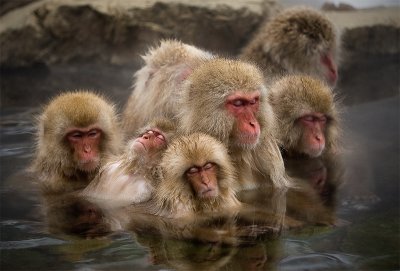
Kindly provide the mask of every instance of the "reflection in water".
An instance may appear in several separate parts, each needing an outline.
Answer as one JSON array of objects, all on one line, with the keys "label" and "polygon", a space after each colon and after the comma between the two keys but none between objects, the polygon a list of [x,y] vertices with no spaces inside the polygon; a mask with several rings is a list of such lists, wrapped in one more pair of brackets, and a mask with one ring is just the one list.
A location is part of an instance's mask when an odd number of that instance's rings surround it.
[{"label": "reflection in water", "polygon": [[284,161],[288,175],[294,179],[296,187],[288,191],[287,208],[287,213],[288,217],[287,226],[290,227],[302,226],[306,223],[313,225],[335,225],[335,208],[336,204],[335,197],[336,188],[342,182],[343,169],[337,159],[317,157],[319,158],[288,159]]},{"label": "reflection in water", "polygon": [[[353,195],[358,195],[344,182],[343,171],[347,171],[352,156],[346,158],[344,163],[334,157],[326,160],[319,159],[285,160],[288,175],[295,180],[297,186],[286,191],[265,188],[241,193],[238,198],[244,203],[243,208],[233,213],[217,213],[189,219],[168,219],[140,213],[135,207],[120,207],[104,202],[92,202],[73,193],[55,198],[41,198],[32,176],[25,170],[31,158],[33,137],[32,109],[3,112],[0,131],[1,139],[1,223],[0,248],[1,270],[36,269],[46,269],[50,266],[57,269],[106,270],[153,270],[157,269],[190,270],[329,270],[361,269],[370,270],[390,270],[399,268],[398,257],[399,247],[396,238],[398,231],[398,187],[394,153],[399,149],[393,139],[398,133],[386,134],[377,146],[373,144],[376,137],[370,137],[367,146],[373,146],[368,165],[370,179],[377,183],[375,192],[382,200],[368,209],[343,208],[343,200],[339,192],[349,192]],[[353,170],[358,186],[364,187],[362,175]],[[377,112],[373,103],[359,108],[367,112]],[[377,160],[381,159],[384,167],[380,169]],[[388,99],[387,105],[399,104]],[[365,159],[361,159],[354,165],[362,164]]]}]

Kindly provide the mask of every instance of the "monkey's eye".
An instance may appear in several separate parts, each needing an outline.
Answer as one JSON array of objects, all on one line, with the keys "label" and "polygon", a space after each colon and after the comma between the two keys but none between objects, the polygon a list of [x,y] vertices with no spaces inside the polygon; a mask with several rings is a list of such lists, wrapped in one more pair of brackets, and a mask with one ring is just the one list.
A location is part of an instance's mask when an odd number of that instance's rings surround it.
[{"label": "monkey's eye", "polygon": [[68,137],[69,137],[73,139],[79,139],[83,137],[83,134],[80,132],[75,132],[71,133]]},{"label": "monkey's eye", "polygon": [[240,107],[245,105],[245,101],[241,99],[237,99],[237,100],[232,101],[232,104],[236,107]]},{"label": "monkey's eye", "polygon": [[214,164],[210,162],[206,163],[203,167],[204,170],[208,170],[214,167]]},{"label": "monkey's eye", "polygon": [[315,119],[313,116],[309,115],[305,116],[303,118],[304,121],[312,122],[316,120]]},{"label": "monkey's eye", "polygon": [[199,172],[199,168],[197,167],[192,167],[187,170],[187,174],[195,174]]},{"label": "monkey's eye", "polygon": [[161,134],[157,134],[156,137],[161,140],[164,141],[165,141],[165,137]]},{"label": "monkey's eye", "polygon": [[323,117],[318,118],[319,121],[325,123],[329,120],[328,119],[326,116],[321,116]]},{"label": "monkey's eye", "polygon": [[251,105],[255,105],[254,104],[258,103],[259,98],[257,98],[259,97],[255,98],[249,101],[250,106]]},{"label": "monkey's eye", "polygon": [[88,132],[88,136],[91,137],[95,137],[99,135],[99,132],[96,128],[95,130],[91,130]]}]

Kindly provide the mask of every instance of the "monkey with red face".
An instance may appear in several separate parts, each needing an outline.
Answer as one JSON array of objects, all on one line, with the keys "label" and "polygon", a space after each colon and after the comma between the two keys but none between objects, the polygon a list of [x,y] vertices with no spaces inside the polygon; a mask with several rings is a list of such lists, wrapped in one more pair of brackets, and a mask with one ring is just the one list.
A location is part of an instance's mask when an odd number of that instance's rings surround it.
[{"label": "monkey with red face", "polygon": [[282,187],[289,186],[290,182],[285,175],[283,161],[275,138],[276,122],[272,108],[267,99],[268,91],[263,82],[263,76],[260,70],[252,64],[241,61],[218,58],[219,59],[208,60],[194,70],[188,77],[183,87],[181,98],[181,111],[179,115],[181,128],[185,133],[198,132],[210,134],[224,143],[227,147],[234,164],[238,171],[238,177],[242,189],[253,189],[265,185],[271,185],[275,187]]},{"label": "monkey with red face", "polygon": [[319,11],[310,8],[302,7],[294,7],[283,11],[270,20],[262,24],[257,34],[242,51],[239,58],[246,60],[253,61],[263,68],[267,80],[270,80],[272,76],[281,76],[287,74],[303,74],[312,76],[320,79],[332,86],[336,84],[338,77],[338,54],[339,56],[338,34],[333,23],[324,15]]},{"label": "monkey with red face", "polygon": [[37,133],[36,154],[33,163],[32,168],[37,174],[44,192],[49,193],[66,192],[84,188],[94,177],[108,156],[119,154],[122,140],[122,133],[119,127],[119,122],[113,105],[102,97],[88,91],[77,91],[64,93],[53,99],[44,109],[38,120]]},{"label": "monkey with red face", "polygon": [[110,159],[106,165],[101,168],[99,174],[95,179],[82,193],[83,196],[91,198],[94,200],[106,200],[114,202],[114,204],[125,205],[147,201],[151,196],[154,190],[154,187],[159,179],[158,172],[159,174],[158,166],[163,152],[172,138],[174,137],[176,128],[173,123],[165,119],[158,119],[153,121],[141,130],[137,137],[128,141],[128,146],[123,154],[117,157]]},{"label": "monkey with red face", "polygon": [[339,122],[339,115],[334,95],[329,87],[321,81],[308,76],[284,76],[272,85],[269,97],[270,102],[277,116],[279,124],[277,134],[284,155],[291,157],[304,155],[310,157],[318,157],[327,154],[333,154],[337,152],[337,147],[340,133]]},{"label": "monkey with red face", "polygon": [[147,209],[152,213],[162,216],[171,218],[186,217],[192,217],[198,213],[217,212],[227,210],[237,210],[241,203],[236,199],[235,193],[238,188],[238,184],[235,169],[232,164],[226,148],[223,144],[214,138],[208,135],[200,133],[195,133],[190,135],[186,135],[179,137],[170,144],[163,156],[161,163],[162,178],[155,190],[155,195]]},{"label": "monkey with red face", "polygon": [[[238,174],[242,189],[253,189],[261,185],[284,186],[289,185],[289,181],[285,178],[284,165],[274,134],[275,126],[275,117],[271,107],[267,101],[267,93],[262,72],[254,65],[242,61],[219,58],[197,48],[175,41],[163,41],[158,48],[152,49],[146,57],[146,64],[136,75],[136,86],[125,108],[124,115],[124,129],[129,133],[137,124],[132,119],[145,120],[150,117],[164,114],[169,118],[179,123],[180,131],[186,134],[197,132],[209,134],[221,141],[226,145],[234,163],[239,169]],[[149,104],[145,108],[137,104]],[[149,101],[158,101],[150,105]]]}]

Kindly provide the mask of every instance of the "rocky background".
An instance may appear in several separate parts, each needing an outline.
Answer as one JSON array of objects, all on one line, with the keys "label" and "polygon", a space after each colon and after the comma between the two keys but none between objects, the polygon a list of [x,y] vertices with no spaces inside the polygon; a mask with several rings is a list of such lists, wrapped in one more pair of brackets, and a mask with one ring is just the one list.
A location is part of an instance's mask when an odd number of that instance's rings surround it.
[{"label": "rocky background", "polygon": [[[2,108],[10,106],[35,106],[46,101],[52,96],[61,91],[77,89],[94,89],[106,95],[122,106],[130,92],[133,74],[142,63],[140,56],[149,46],[156,45],[159,40],[165,38],[175,38],[225,56],[235,56],[249,40],[261,22],[269,18],[283,7],[279,2],[271,0],[245,1],[201,1],[177,0],[173,1],[75,0],[22,0],[16,1],[2,0],[0,11],[0,68],[1,104]],[[342,59],[339,72],[340,79],[337,89],[345,104],[353,104],[393,96],[399,94],[400,49],[400,7],[357,10],[348,5],[339,5],[327,4],[322,7],[324,11],[337,25],[342,37]]]}]

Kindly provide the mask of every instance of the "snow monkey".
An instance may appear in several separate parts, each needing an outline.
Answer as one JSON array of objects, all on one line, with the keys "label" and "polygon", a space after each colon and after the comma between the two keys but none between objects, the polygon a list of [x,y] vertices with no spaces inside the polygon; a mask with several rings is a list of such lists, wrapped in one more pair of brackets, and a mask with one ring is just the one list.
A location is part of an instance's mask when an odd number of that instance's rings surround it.
[{"label": "snow monkey", "polygon": [[82,194],[93,199],[106,200],[111,200],[117,204],[126,205],[146,201],[150,198],[158,178],[158,172],[157,168],[161,159],[161,155],[175,134],[176,128],[170,121],[163,119],[158,119],[153,121],[145,127],[141,129],[139,136],[128,141],[126,149],[122,155],[112,158],[106,165],[101,168],[99,173],[95,180],[89,184]]},{"label": "snow monkey", "polygon": [[[209,53],[188,45],[175,41],[164,41],[145,58],[148,62],[136,75],[137,79],[136,86],[129,100],[124,113],[125,131],[129,131],[135,128],[134,122],[140,123],[150,117],[161,114],[179,122],[179,127],[186,133],[199,132],[208,133],[226,144],[236,166],[240,168],[239,176],[244,189],[252,189],[271,180],[274,186],[284,186],[288,184],[284,176],[284,167],[282,158],[274,138],[274,117],[271,107],[266,101],[266,90],[263,83],[264,79],[262,73],[253,65],[240,61],[223,59],[214,57]],[[157,64],[155,70],[153,62]]]},{"label": "snow monkey", "polygon": [[304,7],[295,7],[283,11],[275,17],[263,24],[256,35],[242,51],[240,55],[241,59],[253,61],[263,68],[268,78],[272,75],[295,74],[305,74],[317,77],[326,82],[333,87],[336,83],[338,78],[337,63],[337,57],[339,48],[337,34],[334,26],[330,20],[320,12],[316,10]]},{"label": "snow monkey", "polygon": [[143,58],[146,64],[139,70],[135,73],[135,85],[123,112],[123,128],[129,135],[145,125],[150,120],[161,115],[165,117],[172,118],[176,116],[178,106],[177,106],[179,90],[183,82],[189,73],[204,60],[212,58],[212,54],[181,42],[173,40],[166,40],[161,42],[160,46],[156,48],[151,48]]},{"label": "snow monkey", "polygon": [[235,167],[239,170],[238,174],[242,189],[252,189],[264,184],[282,187],[289,185],[288,179],[285,177],[283,160],[275,138],[275,118],[271,107],[267,101],[267,92],[263,82],[263,76],[260,70],[253,65],[241,61],[218,58],[218,59],[209,60],[198,67],[188,76],[182,91],[180,121],[181,128],[185,133],[196,132],[202,132],[214,136],[226,145],[233,160]]},{"label": "snow monkey", "polygon": [[173,218],[191,216],[199,212],[212,212],[226,210],[231,210],[240,207],[240,203],[236,198],[235,193],[238,187],[235,169],[230,160],[227,150],[223,144],[214,138],[208,135],[200,133],[195,133],[188,135],[184,135],[171,142],[164,154],[161,163],[162,179],[156,189],[152,204],[153,213],[163,216]]},{"label": "snow monkey", "polygon": [[65,92],[49,102],[38,119],[37,130],[36,154],[32,166],[33,170],[37,173],[44,192],[49,193],[55,193],[71,191],[84,188],[94,177],[107,156],[116,154],[120,151],[122,137],[114,105],[97,95],[88,91]]},{"label": "snow monkey", "polygon": [[327,153],[335,153],[337,150],[337,144],[339,133],[339,117],[334,95],[329,87],[321,81],[307,76],[293,75],[283,77],[272,85],[269,99],[279,122],[278,125],[277,137],[280,142],[283,153],[290,157],[298,155],[305,155],[311,157],[317,157]]}]

